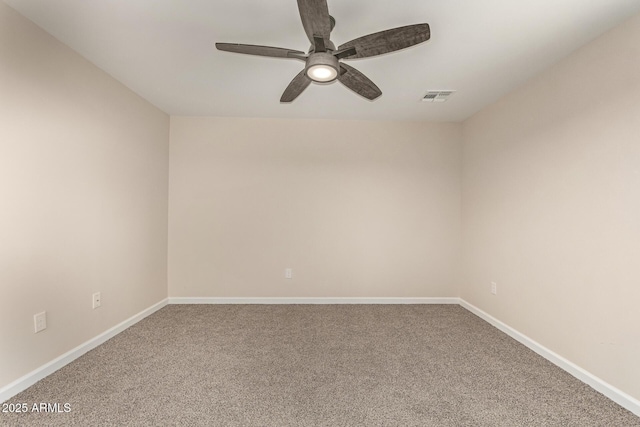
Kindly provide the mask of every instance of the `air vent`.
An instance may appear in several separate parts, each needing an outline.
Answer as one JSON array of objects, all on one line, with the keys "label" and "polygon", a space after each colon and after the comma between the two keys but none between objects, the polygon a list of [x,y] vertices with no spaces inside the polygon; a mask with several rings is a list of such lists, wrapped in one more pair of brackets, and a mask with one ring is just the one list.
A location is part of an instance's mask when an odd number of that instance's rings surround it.
[{"label": "air vent", "polygon": [[440,90],[438,91],[430,91],[421,99],[425,102],[444,102],[456,92],[452,90]]}]

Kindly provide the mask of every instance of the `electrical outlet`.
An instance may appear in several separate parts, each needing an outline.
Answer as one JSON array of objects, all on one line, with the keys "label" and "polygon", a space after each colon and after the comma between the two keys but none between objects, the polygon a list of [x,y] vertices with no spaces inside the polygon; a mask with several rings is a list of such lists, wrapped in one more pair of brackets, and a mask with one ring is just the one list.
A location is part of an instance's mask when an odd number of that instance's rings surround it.
[{"label": "electrical outlet", "polygon": [[34,315],[34,327],[35,333],[37,333],[45,329],[46,329],[47,325],[46,318],[46,311]]},{"label": "electrical outlet", "polygon": [[292,269],[290,268],[286,268],[285,271],[285,278],[288,279],[292,279]]},{"label": "electrical outlet", "polygon": [[497,294],[497,283],[495,282],[491,282],[491,293],[495,295]]},{"label": "electrical outlet", "polygon": [[92,307],[94,309],[95,309],[101,306],[101,296],[100,292],[98,292],[93,294]]}]

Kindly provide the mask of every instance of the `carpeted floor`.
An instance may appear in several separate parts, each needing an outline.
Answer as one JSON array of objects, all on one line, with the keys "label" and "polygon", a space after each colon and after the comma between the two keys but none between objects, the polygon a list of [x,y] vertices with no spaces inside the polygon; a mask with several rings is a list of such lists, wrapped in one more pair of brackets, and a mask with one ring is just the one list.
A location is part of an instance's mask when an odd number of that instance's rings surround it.
[{"label": "carpeted floor", "polygon": [[640,419],[457,305],[169,305],[11,399],[9,403],[49,403],[70,404],[70,413],[0,414],[0,425],[55,425],[103,426],[107,425],[266,426],[640,426]]}]

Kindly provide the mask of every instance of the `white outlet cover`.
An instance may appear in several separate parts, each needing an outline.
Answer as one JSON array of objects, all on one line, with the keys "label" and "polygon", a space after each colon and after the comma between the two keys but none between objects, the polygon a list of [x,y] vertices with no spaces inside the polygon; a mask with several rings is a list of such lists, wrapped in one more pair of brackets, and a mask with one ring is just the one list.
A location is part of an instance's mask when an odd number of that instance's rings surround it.
[{"label": "white outlet cover", "polygon": [[291,268],[287,268],[286,270],[285,268],[285,278],[288,279],[292,279],[292,270]]},{"label": "white outlet cover", "polygon": [[101,306],[101,296],[100,292],[98,292],[93,294],[92,304],[92,308],[95,309]]},{"label": "white outlet cover", "polygon": [[35,333],[37,333],[45,329],[46,329],[47,325],[46,316],[46,311],[34,315],[34,329]]}]

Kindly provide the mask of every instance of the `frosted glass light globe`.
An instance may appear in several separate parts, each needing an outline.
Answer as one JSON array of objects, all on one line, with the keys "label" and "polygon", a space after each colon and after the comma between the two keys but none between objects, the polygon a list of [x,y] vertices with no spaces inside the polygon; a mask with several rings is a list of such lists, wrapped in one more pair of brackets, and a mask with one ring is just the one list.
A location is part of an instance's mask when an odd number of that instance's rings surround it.
[{"label": "frosted glass light globe", "polygon": [[332,67],[324,65],[315,65],[308,68],[307,73],[308,77],[313,80],[319,82],[328,82],[334,80],[337,76],[337,71]]}]

